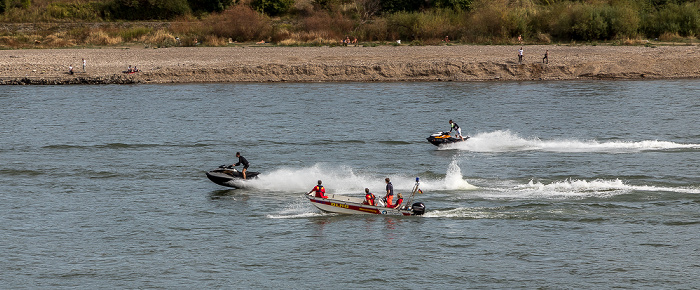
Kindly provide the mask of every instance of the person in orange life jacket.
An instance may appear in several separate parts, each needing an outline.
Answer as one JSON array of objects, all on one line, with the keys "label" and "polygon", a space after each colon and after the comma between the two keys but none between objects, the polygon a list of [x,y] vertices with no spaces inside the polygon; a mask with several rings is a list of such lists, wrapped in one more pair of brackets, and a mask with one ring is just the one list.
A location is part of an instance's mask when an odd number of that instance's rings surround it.
[{"label": "person in orange life jacket", "polygon": [[386,201],[386,206],[389,207],[393,207],[393,202],[394,192],[392,183],[391,183],[389,178],[385,178],[385,182],[387,183],[386,189],[386,193],[387,192],[385,197]]},{"label": "person in orange life jacket", "polygon": [[243,179],[246,179],[246,172],[249,166],[249,161],[248,163],[247,159],[242,156],[241,156],[240,152],[237,152],[235,156],[238,158],[239,158],[239,162],[236,163],[231,166],[237,166],[243,164],[244,166],[243,170],[242,171]]},{"label": "person in orange life jacket", "polygon": [[395,209],[399,209],[401,206],[403,202],[403,197],[401,193],[399,193],[397,194],[398,200],[397,199],[396,204],[392,207]]},{"label": "person in orange life jacket", "polygon": [[325,195],[325,190],[323,186],[322,185],[322,181],[320,180],[318,180],[318,185],[313,188],[308,194],[310,194],[315,191],[316,192],[315,197],[326,198],[328,198],[329,197]]},{"label": "person in orange life jacket", "polygon": [[365,188],[365,194],[366,192],[365,198],[365,202],[364,200],[363,204],[372,205],[372,206],[376,205],[375,200],[375,195],[370,192],[368,188]]}]

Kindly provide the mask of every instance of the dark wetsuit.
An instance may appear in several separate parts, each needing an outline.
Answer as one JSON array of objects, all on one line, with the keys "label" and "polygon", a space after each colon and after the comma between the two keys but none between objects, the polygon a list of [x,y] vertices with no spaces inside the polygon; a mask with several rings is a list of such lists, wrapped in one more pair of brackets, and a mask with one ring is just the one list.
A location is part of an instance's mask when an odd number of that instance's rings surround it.
[{"label": "dark wetsuit", "polygon": [[244,156],[239,156],[239,162],[234,165],[237,166],[238,166],[242,164],[244,165],[244,169],[247,169],[249,167],[249,163],[246,158],[242,157]]}]

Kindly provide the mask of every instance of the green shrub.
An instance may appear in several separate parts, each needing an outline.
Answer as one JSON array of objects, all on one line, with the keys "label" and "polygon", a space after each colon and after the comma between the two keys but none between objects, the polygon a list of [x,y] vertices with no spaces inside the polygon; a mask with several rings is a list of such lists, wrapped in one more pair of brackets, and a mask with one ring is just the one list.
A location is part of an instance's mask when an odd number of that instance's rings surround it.
[{"label": "green shrub", "polygon": [[91,3],[50,3],[46,9],[46,13],[53,19],[74,19],[88,21],[97,21],[99,18],[98,7],[97,7]]},{"label": "green shrub", "polygon": [[645,34],[651,37],[658,37],[664,33],[668,33],[672,34],[676,33],[685,37],[698,35],[700,32],[700,13],[698,4],[688,3],[683,5],[673,4],[669,4],[656,11],[651,12],[644,17],[643,24],[643,30]]},{"label": "green shrub", "polygon": [[420,32],[420,13],[412,12],[397,12],[387,17],[387,28],[390,33],[389,34],[390,40],[395,40],[399,39],[404,40],[416,40]]},{"label": "green shrub", "polygon": [[129,28],[120,30],[118,31],[118,35],[125,41],[135,41],[152,32],[153,30],[152,28],[142,27],[132,27],[134,28]]},{"label": "green shrub", "polygon": [[111,0],[104,5],[103,12],[106,18],[130,20],[165,20],[172,19],[178,16],[185,15],[191,11],[186,0]]},{"label": "green shrub", "polygon": [[218,37],[229,38],[236,41],[247,41],[265,39],[271,36],[271,23],[265,16],[253,10],[249,7],[244,5],[237,5],[219,14],[213,15],[203,21],[204,26],[210,30],[203,32],[212,34]]},{"label": "green shrub", "polygon": [[222,12],[231,5],[235,1],[231,0],[187,0],[188,3],[191,10],[197,12],[197,11],[212,12]]},{"label": "green shrub", "polygon": [[294,4],[294,0],[253,0],[250,4],[255,10],[272,16],[276,16],[284,13],[288,11]]}]

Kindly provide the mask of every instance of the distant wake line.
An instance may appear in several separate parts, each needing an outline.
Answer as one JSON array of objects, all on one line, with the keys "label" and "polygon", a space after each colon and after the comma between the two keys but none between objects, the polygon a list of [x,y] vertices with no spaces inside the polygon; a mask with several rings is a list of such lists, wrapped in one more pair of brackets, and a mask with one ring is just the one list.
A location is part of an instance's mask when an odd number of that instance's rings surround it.
[{"label": "distant wake line", "polygon": [[666,141],[651,140],[634,142],[628,141],[602,142],[595,141],[565,140],[552,140],[544,141],[537,138],[527,139],[521,137],[507,130],[503,131],[497,131],[478,134],[470,138],[467,142],[463,142],[441,146],[441,149],[452,149],[465,150],[477,152],[499,152],[532,151],[567,152],[599,152],[622,153],[630,153],[643,151],[664,150],[695,149],[700,150],[700,144],[683,144]]},{"label": "distant wake line", "polygon": [[583,198],[588,197],[599,197],[604,198],[623,194],[627,194],[634,191],[669,192],[695,194],[700,194],[700,187],[668,187],[641,185],[630,185],[618,179],[612,180],[604,180],[598,179],[590,181],[586,180],[574,180],[568,179],[566,180],[553,182],[549,184],[545,184],[531,180],[529,183],[508,188],[498,188],[494,190],[495,192],[480,194],[479,196],[485,198],[499,198],[528,199],[532,198],[555,199]]}]

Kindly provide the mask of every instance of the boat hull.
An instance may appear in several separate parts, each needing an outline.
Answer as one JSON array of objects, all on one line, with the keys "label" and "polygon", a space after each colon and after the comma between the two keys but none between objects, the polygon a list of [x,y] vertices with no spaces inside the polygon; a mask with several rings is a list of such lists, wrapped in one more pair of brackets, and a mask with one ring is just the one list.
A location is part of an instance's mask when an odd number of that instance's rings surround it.
[{"label": "boat hull", "polygon": [[328,199],[306,195],[306,196],[314,206],[323,211],[326,212],[342,214],[373,214],[396,215],[402,215],[407,216],[414,215],[413,210],[388,208],[386,207],[374,206],[362,204],[362,199],[338,195],[330,194]]}]

